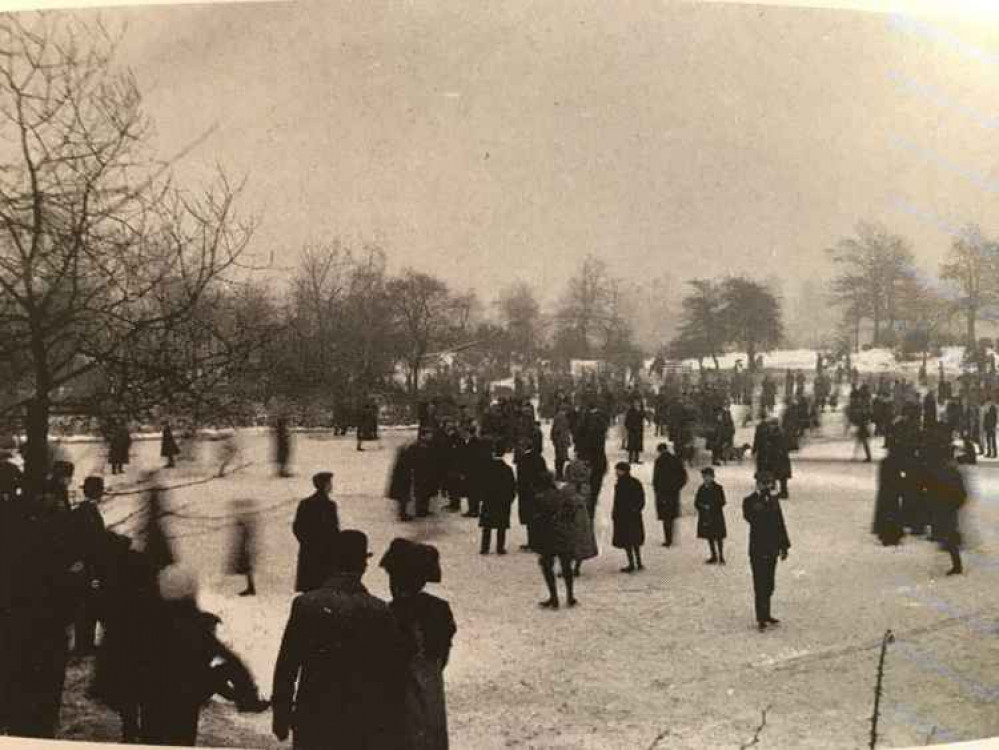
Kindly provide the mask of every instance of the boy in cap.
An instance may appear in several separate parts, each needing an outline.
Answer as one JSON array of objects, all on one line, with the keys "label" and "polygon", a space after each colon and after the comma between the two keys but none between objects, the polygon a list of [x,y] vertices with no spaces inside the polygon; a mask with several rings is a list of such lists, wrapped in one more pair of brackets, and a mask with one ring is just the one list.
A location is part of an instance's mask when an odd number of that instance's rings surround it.
[{"label": "boy in cap", "polygon": [[708,540],[710,551],[710,558],[705,562],[709,564],[725,564],[723,547],[727,532],[723,508],[726,503],[723,487],[715,482],[715,470],[709,466],[701,470],[703,482],[697,491],[694,505],[698,512],[697,537]]}]

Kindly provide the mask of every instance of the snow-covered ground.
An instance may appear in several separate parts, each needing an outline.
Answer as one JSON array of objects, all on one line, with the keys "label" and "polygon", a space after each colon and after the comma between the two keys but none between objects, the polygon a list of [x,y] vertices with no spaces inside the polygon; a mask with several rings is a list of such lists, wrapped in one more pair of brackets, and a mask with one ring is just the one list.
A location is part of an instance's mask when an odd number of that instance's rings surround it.
[{"label": "snow-covered ground", "polygon": [[[169,522],[183,560],[201,572],[201,604],[224,618],[221,634],[244,656],[268,695],[274,661],[291,600],[297,546],[289,528],[297,500],[310,493],[312,472],[332,469],[343,525],[367,531],[376,555],[364,581],[376,595],[388,597],[387,577],[377,566],[378,556],[397,534],[439,545],[444,579],[433,591],[451,602],[459,627],[447,680],[452,747],[458,750],[517,748],[613,749],[738,747],[751,739],[767,708],[758,748],[866,747],[879,644],[888,627],[900,638],[889,650],[880,732],[882,746],[910,746],[999,735],[999,630],[997,624],[999,569],[999,462],[986,462],[968,473],[977,493],[966,520],[974,548],[967,554],[968,576],[944,579],[948,558],[926,541],[907,540],[899,549],[882,549],[869,534],[876,466],[850,461],[853,448],[837,419],[829,419],[824,432],[795,457],[791,499],[784,506],[793,547],[788,561],[779,566],[774,611],[782,625],[762,635],[755,630],[741,498],[751,490],[751,461],[718,469],[728,497],[727,567],[706,566],[704,543],[695,539],[692,497],[696,480],[684,491],[679,547],[664,550],[651,501],[651,452],[635,472],[647,486],[645,572],[621,575],[622,554],[609,546],[613,477],[608,476],[597,512],[602,556],[586,564],[577,591],[582,606],[574,610],[542,611],[536,606],[545,593],[534,555],[515,551],[525,534],[515,528],[508,557],[479,556],[476,522],[443,512],[423,523],[399,525],[383,492],[394,449],[410,434],[385,432],[380,448],[356,452],[354,440],[315,433],[298,435],[295,446],[296,478],[275,478],[266,435],[241,434],[244,469],[224,478],[171,491],[168,502],[180,515]],[[230,534],[229,503],[235,498],[253,498],[261,509],[261,555],[257,598],[237,598],[243,581],[222,574]],[[269,716],[236,716],[232,745],[280,747],[269,734]],[[135,489],[144,469],[159,464],[157,443],[142,442],[125,478],[110,478],[112,491]],[[168,484],[192,483],[213,473],[211,442],[186,464],[163,475]],[[71,444],[80,475],[104,468],[100,445]],[[137,506],[137,494],[121,494],[110,500],[104,511],[110,524],[127,517]],[[68,735],[86,739],[79,716],[83,701],[70,698]],[[616,461],[621,439],[613,433],[607,452]],[[650,450],[658,442],[650,432],[645,443]]]},{"label": "snow-covered ground", "polygon": [[[898,363],[890,349],[872,349],[851,355],[851,364],[864,374],[872,374],[901,372],[913,378],[918,371],[922,362],[921,358],[910,362]],[[762,353],[763,365],[767,369],[787,370],[785,369],[812,371],[816,365],[816,351],[809,349],[779,350]],[[956,376],[961,374],[964,351],[964,347],[943,347],[940,357],[928,357],[927,362],[927,372],[932,375],[937,374],[941,361],[947,376]],[[717,356],[720,369],[732,370],[738,360],[744,368],[748,360],[745,353],[734,352]],[[683,361],[684,367],[697,369],[697,360],[692,359]],[[714,367],[714,361],[707,357],[704,362],[705,367]]]}]

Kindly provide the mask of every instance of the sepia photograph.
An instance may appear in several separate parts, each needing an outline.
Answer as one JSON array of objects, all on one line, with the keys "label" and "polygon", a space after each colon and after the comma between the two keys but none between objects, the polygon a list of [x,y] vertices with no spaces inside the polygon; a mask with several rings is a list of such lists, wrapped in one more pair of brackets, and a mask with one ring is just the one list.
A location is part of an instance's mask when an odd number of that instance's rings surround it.
[{"label": "sepia photograph", "polygon": [[131,745],[281,750],[602,750],[995,747],[999,722],[999,9],[947,3],[751,3],[704,0],[309,0],[60,4],[0,2],[0,748],[34,750]]}]

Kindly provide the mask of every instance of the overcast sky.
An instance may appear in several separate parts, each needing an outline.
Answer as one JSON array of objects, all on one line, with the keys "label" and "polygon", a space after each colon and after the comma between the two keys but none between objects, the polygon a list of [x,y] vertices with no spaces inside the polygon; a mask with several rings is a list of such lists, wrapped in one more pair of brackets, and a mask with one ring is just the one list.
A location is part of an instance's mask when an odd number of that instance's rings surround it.
[{"label": "overcast sky", "polygon": [[588,251],[606,258],[623,277],[641,280],[669,271],[680,278],[736,272],[782,276],[789,284],[830,273],[823,251],[864,219],[879,220],[911,239],[918,257],[934,267],[951,241],[943,225],[974,221],[999,236],[999,37],[996,25],[982,20],[962,25],[848,11],[603,0],[560,0],[477,3],[365,0],[116,11],[105,17],[129,23],[123,58],[135,70],[157,128],[160,153],[173,153],[217,123],[219,129],[180,167],[183,179],[195,182],[214,161],[249,179],[245,204],[262,218],[254,249],[290,259],[306,241],[336,236],[378,240],[387,248],[393,269],[413,265],[478,290],[487,301],[504,284],[523,277],[552,295]]}]

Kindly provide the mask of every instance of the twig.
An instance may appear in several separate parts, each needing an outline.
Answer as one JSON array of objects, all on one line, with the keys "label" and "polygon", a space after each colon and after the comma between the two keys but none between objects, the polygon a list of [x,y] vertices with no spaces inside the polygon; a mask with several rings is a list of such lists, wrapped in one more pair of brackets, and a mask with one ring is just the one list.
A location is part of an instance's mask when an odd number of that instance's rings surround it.
[{"label": "twig", "polygon": [[773,705],[771,704],[764,708],[761,713],[761,724],[757,727],[751,740],[740,745],[740,750],[745,750],[758,744],[760,739],[760,736],[767,723],[767,713]]},{"label": "twig", "polygon": [[648,750],[655,750],[655,748],[659,746],[660,742],[664,739],[671,733],[668,729],[661,732],[655,737]]},{"label": "twig", "polygon": [[869,746],[870,750],[874,750],[877,743],[877,732],[882,694],[884,668],[888,645],[894,641],[894,635],[890,629],[886,631],[882,641],[878,665],[876,685],[875,688],[874,705],[871,723],[871,732]]}]

